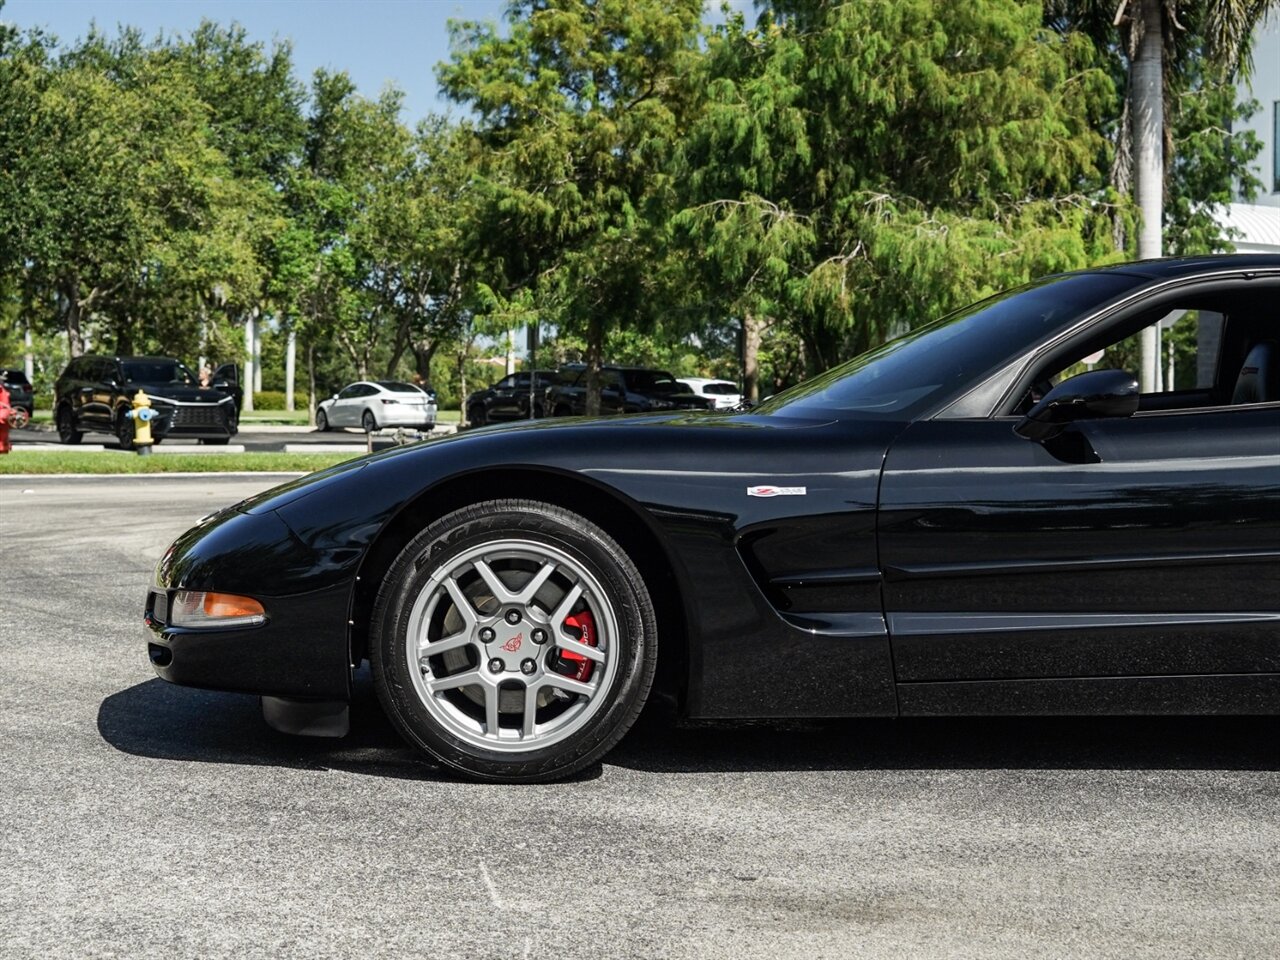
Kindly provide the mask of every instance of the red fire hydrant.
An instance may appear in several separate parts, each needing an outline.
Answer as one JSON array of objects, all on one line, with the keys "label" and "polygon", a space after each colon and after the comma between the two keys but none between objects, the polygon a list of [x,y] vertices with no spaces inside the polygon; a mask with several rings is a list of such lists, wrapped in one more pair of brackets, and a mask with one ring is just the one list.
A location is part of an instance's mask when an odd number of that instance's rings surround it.
[{"label": "red fire hydrant", "polygon": [[13,409],[10,402],[10,395],[3,380],[0,378],[0,454],[8,454],[12,448],[9,434],[10,428],[10,418],[13,413]]}]

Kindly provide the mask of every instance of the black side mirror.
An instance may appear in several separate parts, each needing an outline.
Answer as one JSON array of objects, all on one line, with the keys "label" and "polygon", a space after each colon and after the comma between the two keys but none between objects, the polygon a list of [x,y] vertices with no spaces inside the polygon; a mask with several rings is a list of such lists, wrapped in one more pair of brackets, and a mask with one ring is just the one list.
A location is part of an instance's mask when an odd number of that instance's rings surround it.
[{"label": "black side mirror", "polygon": [[1098,370],[1080,374],[1060,383],[1038,402],[1014,428],[1014,432],[1028,440],[1045,441],[1061,434],[1070,423],[1081,420],[1129,417],[1138,410],[1140,394],[1139,383],[1133,375],[1121,370]]}]

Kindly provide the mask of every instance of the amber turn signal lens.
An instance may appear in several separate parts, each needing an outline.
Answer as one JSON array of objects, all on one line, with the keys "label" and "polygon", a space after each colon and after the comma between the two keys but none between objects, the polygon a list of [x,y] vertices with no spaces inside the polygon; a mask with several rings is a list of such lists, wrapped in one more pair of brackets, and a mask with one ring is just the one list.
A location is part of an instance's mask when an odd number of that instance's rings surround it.
[{"label": "amber turn signal lens", "polygon": [[260,602],[250,597],[223,593],[199,591],[178,591],[171,606],[169,622],[173,625],[190,627],[213,626],[256,625],[265,622],[265,610]]}]

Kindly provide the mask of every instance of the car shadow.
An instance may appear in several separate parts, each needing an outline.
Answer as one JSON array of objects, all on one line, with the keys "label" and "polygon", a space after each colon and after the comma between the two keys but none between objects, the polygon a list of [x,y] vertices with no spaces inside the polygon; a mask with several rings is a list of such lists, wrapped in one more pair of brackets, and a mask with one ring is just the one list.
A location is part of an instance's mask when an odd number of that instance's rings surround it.
[{"label": "car shadow", "polygon": [[[1280,717],[964,718],[665,722],[653,716],[644,718],[605,759],[605,764],[643,772],[679,773],[829,770],[1006,769],[1119,769],[1280,770]],[[337,739],[297,737],[275,732],[263,722],[258,697],[184,688],[153,679],[108,696],[98,708],[98,730],[105,741],[121,752],[157,759],[337,770],[374,776],[421,780],[455,780],[455,775],[430,763],[401,739],[380,708],[366,671],[360,671],[351,710],[351,734]],[[585,780],[601,775],[597,764],[574,779]]]},{"label": "car shadow", "polygon": [[623,741],[606,761],[623,767],[656,772],[731,772],[813,770],[1113,769],[1280,770],[1280,717],[967,717],[935,718],[685,722],[666,732],[644,728]]},{"label": "car shadow", "polygon": [[[453,772],[433,764],[401,738],[380,707],[367,668],[356,673],[350,716],[351,733],[341,738],[316,738],[282,734],[265,724],[258,696],[180,687],[155,678],[106,697],[100,705],[96,724],[102,739],[120,752],[154,759],[265,766],[310,770],[335,770],[372,776],[427,781],[453,781],[459,779]],[[589,780],[600,775],[599,765],[577,774],[573,780]]]}]

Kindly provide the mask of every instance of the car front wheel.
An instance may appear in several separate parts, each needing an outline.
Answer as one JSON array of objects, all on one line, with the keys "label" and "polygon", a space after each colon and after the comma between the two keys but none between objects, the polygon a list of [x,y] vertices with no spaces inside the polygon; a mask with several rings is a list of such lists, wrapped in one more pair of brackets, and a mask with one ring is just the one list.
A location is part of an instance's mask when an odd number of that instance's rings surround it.
[{"label": "car front wheel", "polygon": [[330,428],[329,422],[326,414],[324,410],[318,410],[316,416],[316,427],[319,432],[327,432]]},{"label": "car front wheel", "polygon": [[76,429],[71,411],[68,407],[64,406],[58,409],[56,420],[59,439],[62,444],[79,444],[83,438],[83,432]]},{"label": "car front wheel", "polygon": [[371,621],[370,658],[380,702],[404,737],[446,766],[477,779],[506,782],[548,781],[567,777],[600,759],[630,728],[645,703],[653,678],[657,652],[656,622],[649,594],[636,567],[604,530],[571,511],[539,501],[505,500],[475,504],[435,521],[404,549],[384,579]]}]

